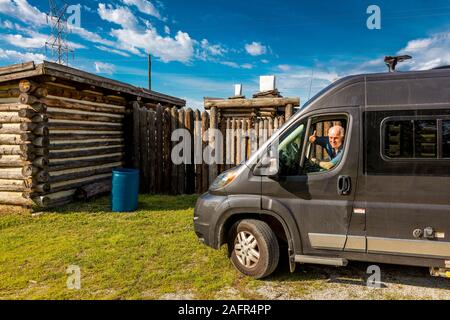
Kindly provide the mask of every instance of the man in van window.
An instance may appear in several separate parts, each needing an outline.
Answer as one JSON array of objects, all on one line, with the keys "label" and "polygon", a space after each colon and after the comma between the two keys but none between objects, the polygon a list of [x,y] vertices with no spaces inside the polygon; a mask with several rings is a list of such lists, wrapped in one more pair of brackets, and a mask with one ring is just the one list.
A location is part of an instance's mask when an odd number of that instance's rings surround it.
[{"label": "man in van window", "polygon": [[343,151],[343,145],[345,134],[345,129],[341,126],[337,125],[330,128],[328,132],[328,137],[317,137],[317,132],[315,131],[309,138],[310,143],[317,144],[321,146],[325,149],[329,156],[331,160],[329,161],[320,161],[313,157],[310,161],[314,164],[319,166],[323,169],[328,170],[332,169],[334,166],[338,164],[342,157]]}]

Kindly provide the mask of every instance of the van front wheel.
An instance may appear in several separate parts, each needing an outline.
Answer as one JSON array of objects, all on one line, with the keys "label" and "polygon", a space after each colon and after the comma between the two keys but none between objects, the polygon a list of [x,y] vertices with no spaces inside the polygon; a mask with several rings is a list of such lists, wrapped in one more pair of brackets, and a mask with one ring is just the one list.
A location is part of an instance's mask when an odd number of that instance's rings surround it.
[{"label": "van front wheel", "polygon": [[269,226],[265,222],[257,220],[242,220],[231,230],[228,244],[231,252],[231,260],[233,264],[241,273],[258,279],[266,277],[272,273],[277,267],[279,260],[279,247],[277,238],[275,234]]}]

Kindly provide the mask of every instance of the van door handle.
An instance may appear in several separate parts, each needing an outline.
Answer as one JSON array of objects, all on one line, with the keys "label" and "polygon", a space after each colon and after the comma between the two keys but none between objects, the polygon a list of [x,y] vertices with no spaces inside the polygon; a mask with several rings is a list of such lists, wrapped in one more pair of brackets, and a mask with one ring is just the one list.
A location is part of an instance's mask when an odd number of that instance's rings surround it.
[{"label": "van door handle", "polygon": [[348,176],[339,176],[337,184],[338,194],[341,195],[346,195],[350,194],[351,190],[351,178]]}]

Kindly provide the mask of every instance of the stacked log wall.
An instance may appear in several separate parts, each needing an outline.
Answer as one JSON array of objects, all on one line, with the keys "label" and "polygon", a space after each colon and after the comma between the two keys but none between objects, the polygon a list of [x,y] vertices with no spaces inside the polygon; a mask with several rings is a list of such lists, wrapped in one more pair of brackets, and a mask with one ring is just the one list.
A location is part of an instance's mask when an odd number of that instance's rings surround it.
[{"label": "stacked log wall", "polygon": [[54,79],[45,78],[38,81],[24,80],[0,85],[0,204],[47,207],[52,207],[71,202],[75,197],[86,198],[110,190],[112,169],[124,166],[124,117],[126,109],[126,100],[119,96],[106,95],[101,92],[74,87],[59,83]]}]

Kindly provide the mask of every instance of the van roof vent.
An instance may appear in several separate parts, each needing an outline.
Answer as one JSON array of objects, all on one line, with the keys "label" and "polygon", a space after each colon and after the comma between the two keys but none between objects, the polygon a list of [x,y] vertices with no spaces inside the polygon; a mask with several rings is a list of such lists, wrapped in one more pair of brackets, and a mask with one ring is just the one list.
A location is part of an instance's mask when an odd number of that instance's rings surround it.
[{"label": "van roof vent", "polygon": [[385,56],[384,61],[388,68],[389,68],[389,72],[394,72],[396,71],[396,67],[399,62],[402,62],[409,59],[412,59],[412,57],[408,55],[403,55],[401,56]]}]

